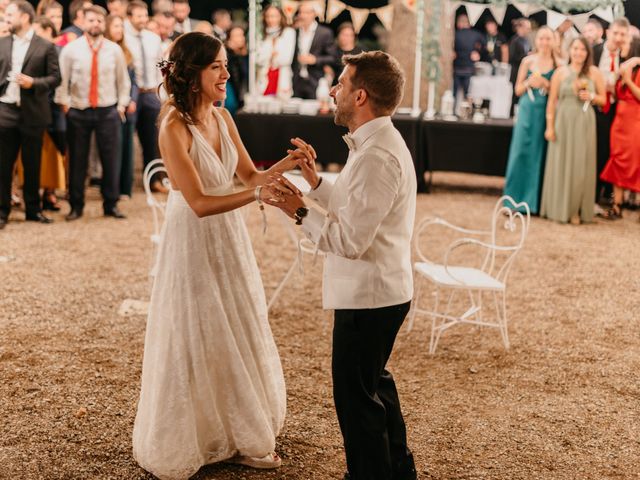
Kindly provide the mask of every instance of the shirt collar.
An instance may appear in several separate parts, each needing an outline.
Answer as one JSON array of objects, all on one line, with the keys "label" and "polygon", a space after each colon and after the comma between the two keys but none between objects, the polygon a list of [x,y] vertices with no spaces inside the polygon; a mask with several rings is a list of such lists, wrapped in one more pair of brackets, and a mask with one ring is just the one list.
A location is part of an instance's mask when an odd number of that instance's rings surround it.
[{"label": "shirt collar", "polygon": [[26,41],[30,42],[32,39],[34,35],[34,29],[32,28],[27,31],[27,33],[23,36],[25,37],[20,37],[15,34],[13,34],[13,39],[14,41],[19,40]]},{"label": "shirt collar", "polygon": [[318,26],[318,22],[316,21],[315,21],[308,27],[310,28],[306,29],[302,28],[301,30],[306,34],[310,34],[315,33],[316,30]]},{"label": "shirt collar", "polygon": [[382,128],[388,125],[392,125],[391,116],[382,116],[369,121],[359,127],[350,135],[354,143],[356,150],[362,147],[366,140]]}]

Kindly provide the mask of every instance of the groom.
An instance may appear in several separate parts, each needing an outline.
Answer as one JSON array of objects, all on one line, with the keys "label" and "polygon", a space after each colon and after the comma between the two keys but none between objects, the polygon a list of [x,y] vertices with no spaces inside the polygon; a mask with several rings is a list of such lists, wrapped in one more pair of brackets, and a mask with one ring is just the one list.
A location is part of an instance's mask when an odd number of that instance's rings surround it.
[{"label": "groom", "polygon": [[354,480],[416,480],[413,457],[406,443],[406,430],[393,377],[386,369],[396,336],[409,310],[413,291],[410,241],[412,236],[416,204],[416,177],[411,155],[400,133],[394,128],[390,117],[401,101],[405,80],[398,62],[386,53],[376,51],[343,57],[344,69],[331,93],[336,105],[335,123],[347,127],[350,133],[344,137],[350,149],[348,161],[333,186],[316,174],[313,147],[298,139],[292,141],[310,159],[298,161],[304,177],[313,189],[308,196],[327,210],[327,216],[314,208],[308,209],[300,197],[290,194],[279,206],[300,225],[305,234],[326,254],[323,288],[323,307],[335,310],[332,367],[335,406],[344,441],[348,472],[344,478]]}]

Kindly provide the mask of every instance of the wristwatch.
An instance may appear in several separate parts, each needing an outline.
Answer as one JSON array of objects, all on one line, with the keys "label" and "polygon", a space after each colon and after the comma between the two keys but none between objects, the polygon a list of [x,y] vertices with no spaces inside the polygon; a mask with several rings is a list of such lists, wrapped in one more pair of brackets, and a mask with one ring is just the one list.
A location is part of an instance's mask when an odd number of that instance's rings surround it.
[{"label": "wristwatch", "polygon": [[294,217],[296,221],[296,225],[301,225],[302,223],[303,218],[307,216],[308,214],[309,209],[305,207],[300,207],[294,212]]}]

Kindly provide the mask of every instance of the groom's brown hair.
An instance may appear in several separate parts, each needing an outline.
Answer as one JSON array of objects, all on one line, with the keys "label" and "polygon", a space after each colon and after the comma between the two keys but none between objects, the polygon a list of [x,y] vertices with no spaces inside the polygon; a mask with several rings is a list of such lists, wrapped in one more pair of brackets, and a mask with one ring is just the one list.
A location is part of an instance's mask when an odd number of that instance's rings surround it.
[{"label": "groom's brown hair", "polygon": [[371,51],[353,55],[346,55],[342,57],[343,64],[355,67],[351,80],[354,89],[362,88],[366,91],[371,101],[373,112],[380,117],[393,114],[403,97],[405,81],[405,75],[397,60],[389,54],[381,51]]}]

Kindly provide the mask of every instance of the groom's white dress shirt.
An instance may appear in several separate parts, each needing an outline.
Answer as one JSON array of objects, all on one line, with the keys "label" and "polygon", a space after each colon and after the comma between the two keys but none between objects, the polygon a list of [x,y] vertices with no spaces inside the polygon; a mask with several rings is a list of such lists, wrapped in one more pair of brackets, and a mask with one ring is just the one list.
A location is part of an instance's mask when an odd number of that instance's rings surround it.
[{"label": "groom's white dress shirt", "polygon": [[303,231],[326,255],[323,278],[323,308],[328,309],[369,309],[401,304],[411,300],[413,293],[413,281],[411,259],[411,240],[415,217],[417,184],[414,165],[409,151],[402,137],[392,124],[390,117],[379,117],[359,127],[349,138],[352,145],[346,165],[333,185],[325,181],[307,195],[327,210],[327,215],[312,207],[302,224]]}]

